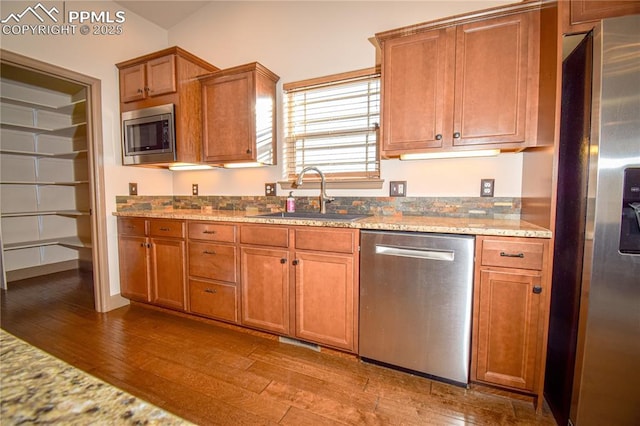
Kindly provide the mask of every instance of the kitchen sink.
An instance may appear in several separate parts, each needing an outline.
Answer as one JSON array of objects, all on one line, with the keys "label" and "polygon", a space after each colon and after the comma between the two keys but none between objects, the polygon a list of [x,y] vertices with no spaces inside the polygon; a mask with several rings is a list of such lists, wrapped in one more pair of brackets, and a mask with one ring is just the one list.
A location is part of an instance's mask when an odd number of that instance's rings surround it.
[{"label": "kitchen sink", "polygon": [[344,221],[349,222],[368,217],[371,216],[366,214],[349,214],[331,213],[309,212],[277,212],[273,213],[268,213],[256,215],[251,217],[277,219],[307,219],[314,220],[337,221]]}]

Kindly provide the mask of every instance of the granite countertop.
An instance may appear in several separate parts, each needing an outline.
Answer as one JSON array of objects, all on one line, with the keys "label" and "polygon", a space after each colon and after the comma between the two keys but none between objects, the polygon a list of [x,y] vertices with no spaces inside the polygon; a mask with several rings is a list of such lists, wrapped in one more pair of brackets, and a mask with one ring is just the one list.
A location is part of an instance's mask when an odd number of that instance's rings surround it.
[{"label": "granite countertop", "polygon": [[181,219],[232,222],[275,224],[280,224],[304,226],[319,226],[344,227],[368,230],[381,230],[446,233],[478,235],[547,238],[551,238],[552,234],[550,230],[521,220],[495,219],[467,217],[466,218],[400,215],[396,216],[372,216],[350,222],[325,220],[258,217],[259,211],[237,211],[204,209],[200,210],[180,209],[166,208],[168,209],[125,211],[114,212],[114,216]]},{"label": "granite countertop", "polygon": [[0,329],[0,359],[1,367],[0,418],[3,424],[45,424],[162,425],[189,425],[192,424],[106,383],[44,352]]}]

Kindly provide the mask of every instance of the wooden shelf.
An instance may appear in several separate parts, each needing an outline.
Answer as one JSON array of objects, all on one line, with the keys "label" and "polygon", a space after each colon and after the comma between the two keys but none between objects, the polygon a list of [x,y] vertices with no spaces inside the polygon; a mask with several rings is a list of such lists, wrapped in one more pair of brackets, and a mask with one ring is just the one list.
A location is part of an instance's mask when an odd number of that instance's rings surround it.
[{"label": "wooden shelf", "polygon": [[40,216],[56,215],[61,216],[68,216],[72,217],[79,216],[86,216],[90,215],[89,211],[67,210],[54,210],[52,211],[36,211],[14,212],[8,212],[0,214],[0,217],[6,218],[11,217],[17,217]]},{"label": "wooden shelf", "polygon": [[88,181],[80,181],[58,182],[39,182],[17,181],[10,181],[0,182],[0,184],[7,185],[25,185],[48,186],[73,186],[85,184],[88,184]]},{"label": "wooden shelf", "polygon": [[88,248],[88,249],[92,248],[91,243],[85,242],[77,237],[59,237],[61,238],[46,239],[4,244],[3,248],[5,251],[31,248],[46,247],[44,246],[58,245],[70,248]]},{"label": "wooden shelf", "polygon": [[78,128],[86,125],[86,121],[82,123],[77,123],[66,127],[53,129],[49,128],[42,128],[33,126],[29,126],[7,123],[0,123],[0,128],[10,130],[33,133],[36,134],[43,134],[55,136],[68,137],[74,136],[74,135]]},{"label": "wooden shelf", "polygon": [[36,152],[28,151],[10,150],[4,149],[0,149],[0,154],[37,157],[40,158],[50,158],[69,159],[73,159],[80,156],[85,155],[89,152],[86,150],[80,150],[71,152],[59,153]]},{"label": "wooden shelf", "polygon": [[24,100],[18,99],[2,96],[0,99],[0,103],[4,103],[32,108],[65,114],[71,114],[77,106],[85,107],[86,103],[86,99],[81,99],[74,102],[57,105],[42,104],[37,102],[32,102]]}]

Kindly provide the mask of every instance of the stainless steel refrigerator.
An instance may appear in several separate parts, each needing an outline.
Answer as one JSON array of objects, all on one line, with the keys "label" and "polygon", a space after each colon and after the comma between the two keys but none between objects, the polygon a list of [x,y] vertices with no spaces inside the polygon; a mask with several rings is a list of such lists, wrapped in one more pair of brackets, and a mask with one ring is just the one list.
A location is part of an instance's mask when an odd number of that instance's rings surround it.
[{"label": "stainless steel refrigerator", "polygon": [[640,425],[640,15],[605,20],[564,60],[560,142],[558,160],[558,195],[556,217],[553,282],[545,386],[545,397],[560,425]]}]

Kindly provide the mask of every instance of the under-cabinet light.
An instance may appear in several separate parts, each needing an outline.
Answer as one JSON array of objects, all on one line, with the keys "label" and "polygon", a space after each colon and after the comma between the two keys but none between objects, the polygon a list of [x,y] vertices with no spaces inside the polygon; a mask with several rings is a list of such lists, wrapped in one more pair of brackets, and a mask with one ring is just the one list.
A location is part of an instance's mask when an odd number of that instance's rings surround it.
[{"label": "under-cabinet light", "polygon": [[169,170],[175,171],[198,170],[206,170],[213,169],[214,167],[210,165],[203,164],[181,163],[174,163],[169,166]]},{"label": "under-cabinet light", "polygon": [[227,163],[223,164],[223,167],[228,168],[246,168],[261,167],[265,166],[265,164],[260,162],[241,162],[237,163]]},{"label": "under-cabinet light", "polygon": [[477,157],[496,156],[500,153],[500,149],[491,149],[489,150],[456,151],[446,152],[416,153],[404,154],[400,155],[400,160],[414,160],[435,159],[450,158],[473,157]]}]

